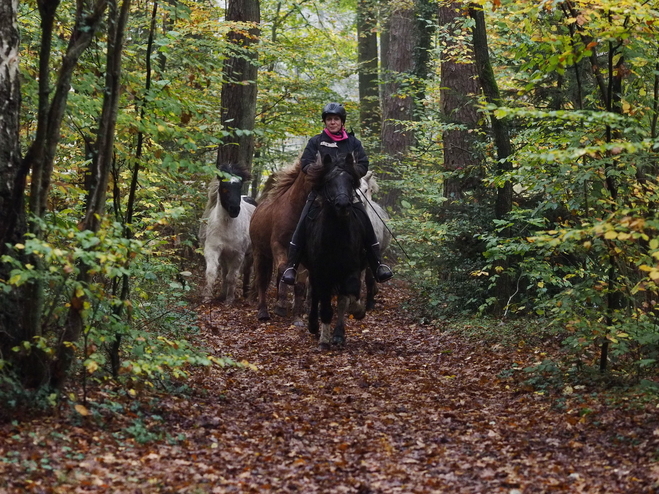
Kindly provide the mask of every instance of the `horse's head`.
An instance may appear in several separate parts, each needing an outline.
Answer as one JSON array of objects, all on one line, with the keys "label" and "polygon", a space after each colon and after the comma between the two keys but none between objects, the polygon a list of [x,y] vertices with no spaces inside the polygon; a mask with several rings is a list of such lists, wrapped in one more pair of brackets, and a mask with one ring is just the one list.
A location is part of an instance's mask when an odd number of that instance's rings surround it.
[{"label": "horse's head", "polygon": [[359,177],[355,167],[354,158],[352,154],[348,154],[334,159],[327,154],[322,160],[322,170],[320,182],[318,187],[326,203],[332,206],[337,214],[341,216],[347,215],[354,199],[355,191],[359,185]]},{"label": "horse's head", "polygon": [[219,183],[218,193],[221,206],[225,209],[231,218],[236,218],[240,212],[241,198],[243,182],[250,179],[249,172],[238,165],[230,164],[223,164],[217,168],[219,169],[217,174]]},{"label": "horse's head", "polygon": [[368,171],[365,176],[361,178],[359,190],[360,190],[362,196],[366,197],[367,200],[372,200],[374,194],[377,194],[379,190],[379,187],[374,176],[372,171]]}]

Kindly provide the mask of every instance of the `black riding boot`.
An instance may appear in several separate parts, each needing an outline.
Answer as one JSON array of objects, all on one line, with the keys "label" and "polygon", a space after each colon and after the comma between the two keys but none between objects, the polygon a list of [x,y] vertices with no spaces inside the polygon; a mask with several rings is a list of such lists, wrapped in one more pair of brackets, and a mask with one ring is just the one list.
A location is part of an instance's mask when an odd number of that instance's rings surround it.
[{"label": "black riding boot", "polygon": [[289,246],[286,269],[282,275],[281,281],[286,284],[291,285],[295,285],[296,279],[297,269],[300,263],[306,237],[306,219],[312,204],[317,196],[316,192],[312,191],[309,195],[302,211],[297,225],[290,242]]},{"label": "black riding boot", "polygon": [[287,266],[282,276],[281,281],[286,284],[291,285],[295,285],[296,279],[297,269],[299,265],[302,251],[302,249],[291,241],[288,252],[288,261]]},{"label": "black riding boot", "polygon": [[361,202],[353,204],[356,211],[358,211],[364,228],[364,240],[365,244],[367,261],[375,279],[379,283],[385,282],[393,277],[393,273],[387,265],[382,263],[380,249],[380,245],[375,234],[373,227],[363,204]]},{"label": "black riding boot", "polygon": [[366,249],[367,261],[375,279],[379,283],[385,282],[393,277],[393,273],[387,265],[382,263],[380,255],[380,246],[379,242],[377,242]]}]

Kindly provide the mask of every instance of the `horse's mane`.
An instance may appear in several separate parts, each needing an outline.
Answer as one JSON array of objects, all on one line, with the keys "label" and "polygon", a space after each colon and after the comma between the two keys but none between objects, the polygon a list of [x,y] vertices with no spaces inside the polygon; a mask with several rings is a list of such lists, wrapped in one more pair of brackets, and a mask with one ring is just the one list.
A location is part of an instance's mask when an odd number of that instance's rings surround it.
[{"label": "horse's mane", "polygon": [[301,170],[301,164],[299,159],[296,162],[280,170],[273,174],[267,179],[259,198],[258,202],[261,203],[268,199],[281,197],[293,184],[299,175]]}]

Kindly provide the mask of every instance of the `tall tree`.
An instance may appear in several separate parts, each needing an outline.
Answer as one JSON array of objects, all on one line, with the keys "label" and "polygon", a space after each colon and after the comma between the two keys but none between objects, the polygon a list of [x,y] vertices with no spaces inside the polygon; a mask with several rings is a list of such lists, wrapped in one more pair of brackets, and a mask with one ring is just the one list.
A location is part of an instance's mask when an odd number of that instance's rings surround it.
[{"label": "tall tree", "polygon": [[260,8],[259,0],[228,0],[226,20],[252,24],[248,29],[235,28],[229,33],[228,38],[233,47],[234,52],[230,58],[226,60],[223,71],[225,78],[221,96],[222,122],[229,133],[218,148],[217,164],[228,162],[237,163],[251,169],[254,146],[254,137],[252,132],[255,124],[257,91],[257,75],[258,71],[256,45],[259,39]]},{"label": "tall tree", "polygon": [[414,68],[415,28],[414,10],[406,5],[396,5],[388,19],[382,37],[382,77],[383,81],[382,96],[382,152],[394,158],[400,158],[406,153],[414,142],[413,132],[406,130],[402,122],[412,120],[413,100],[412,95],[405,91],[405,85]]},{"label": "tall tree", "polygon": [[375,0],[359,0],[357,6],[358,59],[359,67],[359,91],[361,135],[365,138],[372,136],[379,136],[381,127],[381,118],[379,94],[377,14]]},{"label": "tall tree", "polygon": [[[0,37],[3,41],[3,46],[0,52],[0,233],[0,256],[7,253],[7,244],[16,244],[26,231],[23,193],[25,186],[25,172],[22,163],[19,139],[20,91],[19,68],[19,34],[17,26],[17,3],[12,0],[0,0]],[[8,293],[0,290],[0,353],[6,356],[14,341],[14,337],[8,339],[8,335],[15,336],[16,328],[20,327],[21,315],[20,310],[22,297],[18,289]],[[0,279],[9,279],[10,271],[10,263],[0,262]]]},{"label": "tall tree", "polygon": [[[408,4],[395,3],[387,21],[382,36],[381,56],[382,60],[382,115],[381,150],[385,157],[386,162],[382,164],[383,171],[389,179],[399,179],[398,163],[403,159],[414,142],[414,133],[404,123],[412,121],[414,104],[413,91],[409,84],[414,68],[414,54],[417,38],[416,22],[414,8]],[[397,187],[389,187],[381,200],[384,206],[396,208],[401,192]]]},{"label": "tall tree", "polygon": [[[60,131],[70,91],[73,72],[82,54],[90,44],[102,19],[107,4],[106,0],[81,1],[76,4],[75,21],[66,50],[61,62],[54,87],[51,87],[51,54],[53,31],[59,1],[40,0],[38,4],[40,17],[41,41],[39,52],[39,87],[36,134],[10,186],[13,201],[2,205],[6,210],[10,228],[3,232],[4,240],[15,238],[20,231],[15,228],[26,215],[22,201],[26,188],[26,178],[31,171],[29,211],[37,220],[28,227],[38,238],[42,234],[39,220],[44,218],[46,211],[46,202],[53,172],[56,150],[61,135]],[[43,313],[44,289],[42,276],[35,276],[26,286],[14,288],[20,292],[21,302],[18,309],[12,312],[9,319],[5,316],[1,336],[3,350],[25,340],[31,342],[42,334],[41,320]],[[48,375],[47,366],[40,352],[36,349],[25,356],[18,356],[14,368],[28,386],[43,385]],[[30,262],[38,273],[46,269],[40,256],[31,256]],[[20,111],[15,117],[4,115],[9,125],[19,117]],[[11,10],[7,10],[8,16],[2,16],[4,22],[12,19]],[[8,129],[8,139],[17,138],[17,134]],[[8,149],[17,149],[17,144],[8,143]],[[8,39],[12,40],[11,31],[7,30]],[[10,99],[15,105],[13,109],[17,109],[16,100]],[[11,51],[12,45],[8,43],[7,48]],[[3,1],[3,9],[9,2]],[[9,70],[16,66],[9,64]]]},{"label": "tall tree", "polygon": [[[114,156],[113,152],[120,91],[121,62],[123,46],[130,8],[130,0],[123,0],[120,7],[116,0],[108,0],[106,65],[103,103],[90,170],[91,179],[88,183],[90,187],[87,193],[87,208],[81,229],[98,232],[105,211],[108,183]],[[69,344],[63,344],[58,347],[58,351],[51,377],[51,384],[56,388],[61,388],[65,381],[71,364],[74,358],[74,347]],[[78,301],[78,295],[74,294],[65,331],[61,341],[68,343],[77,343],[83,329],[83,318],[80,310],[85,306]],[[87,284],[92,276],[84,265],[78,279]]]},{"label": "tall tree", "polygon": [[[487,102],[501,107],[501,99],[498,86],[490,60],[485,19],[483,9],[479,6],[472,4],[469,8],[470,17],[474,20],[473,35],[473,43],[475,59],[480,85]],[[495,207],[495,214],[496,218],[502,218],[512,210],[512,183],[505,174],[512,170],[512,165],[509,159],[512,152],[512,148],[507,120],[499,119],[493,113],[490,117],[494,143],[497,151],[497,166],[496,173],[500,177]],[[495,291],[497,302],[494,307],[494,313],[503,313],[510,300],[513,291],[512,280],[506,269],[506,261],[499,261],[497,267],[500,273],[497,279]],[[505,231],[504,236],[510,235],[509,231]]]},{"label": "tall tree", "polygon": [[[490,59],[489,52],[485,19],[482,7],[472,4],[469,8],[469,13],[475,23],[473,29],[473,46],[479,82],[487,102],[501,107],[501,97]],[[512,153],[512,147],[507,120],[499,119],[492,113],[491,118],[492,133],[497,152],[497,174],[504,176],[498,189],[495,209],[495,213],[498,218],[503,218],[512,208],[512,182],[503,175],[513,169],[509,158]]]},{"label": "tall tree", "polygon": [[478,151],[478,137],[475,131],[478,125],[479,117],[475,100],[480,88],[477,77],[471,46],[461,42],[465,38],[464,33],[465,28],[463,11],[464,3],[440,4],[438,18],[443,34],[442,39],[446,40],[442,46],[440,62],[441,66],[441,92],[440,97],[442,118],[449,124],[449,130],[443,131],[442,136],[444,159],[444,170],[455,173],[444,181],[444,196],[452,201],[462,199],[465,189],[475,187],[480,177],[479,169],[484,156]]}]

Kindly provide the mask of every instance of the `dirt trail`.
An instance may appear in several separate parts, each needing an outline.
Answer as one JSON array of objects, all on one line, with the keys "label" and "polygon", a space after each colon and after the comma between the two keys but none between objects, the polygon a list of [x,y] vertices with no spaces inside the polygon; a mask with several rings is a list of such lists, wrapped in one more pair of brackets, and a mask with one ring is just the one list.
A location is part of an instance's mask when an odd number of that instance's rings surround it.
[{"label": "dirt trail", "polygon": [[[74,438],[65,443],[78,449],[79,460],[51,454],[50,470],[39,476],[15,465],[0,462],[0,476],[11,475],[15,481],[0,481],[0,492],[17,492],[30,486],[25,480],[34,479],[35,492],[196,492],[405,493],[519,493],[564,492],[611,493],[656,492],[659,469],[652,460],[659,447],[657,414],[642,410],[622,412],[576,393],[562,399],[546,397],[498,376],[516,361],[525,366],[537,357],[530,353],[469,343],[451,333],[410,323],[399,311],[400,304],[411,294],[396,280],[382,289],[377,309],[361,321],[349,321],[346,348],[321,353],[306,329],[291,326],[281,318],[264,324],[256,321],[255,308],[237,303],[233,308],[207,307],[200,316],[206,321],[203,344],[212,346],[218,356],[228,355],[258,366],[258,370],[216,369],[196,373],[191,380],[194,391],[173,396],[162,395],[144,423],[161,432],[165,439],[141,444],[112,436],[126,423],[103,428],[90,422],[73,427],[62,418],[34,423],[34,431],[48,450],[59,448],[66,442],[47,434],[54,427]],[[0,431],[0,440],[12,438],[10,425]],[[21,432],[16,444],[37,440]]]}]

